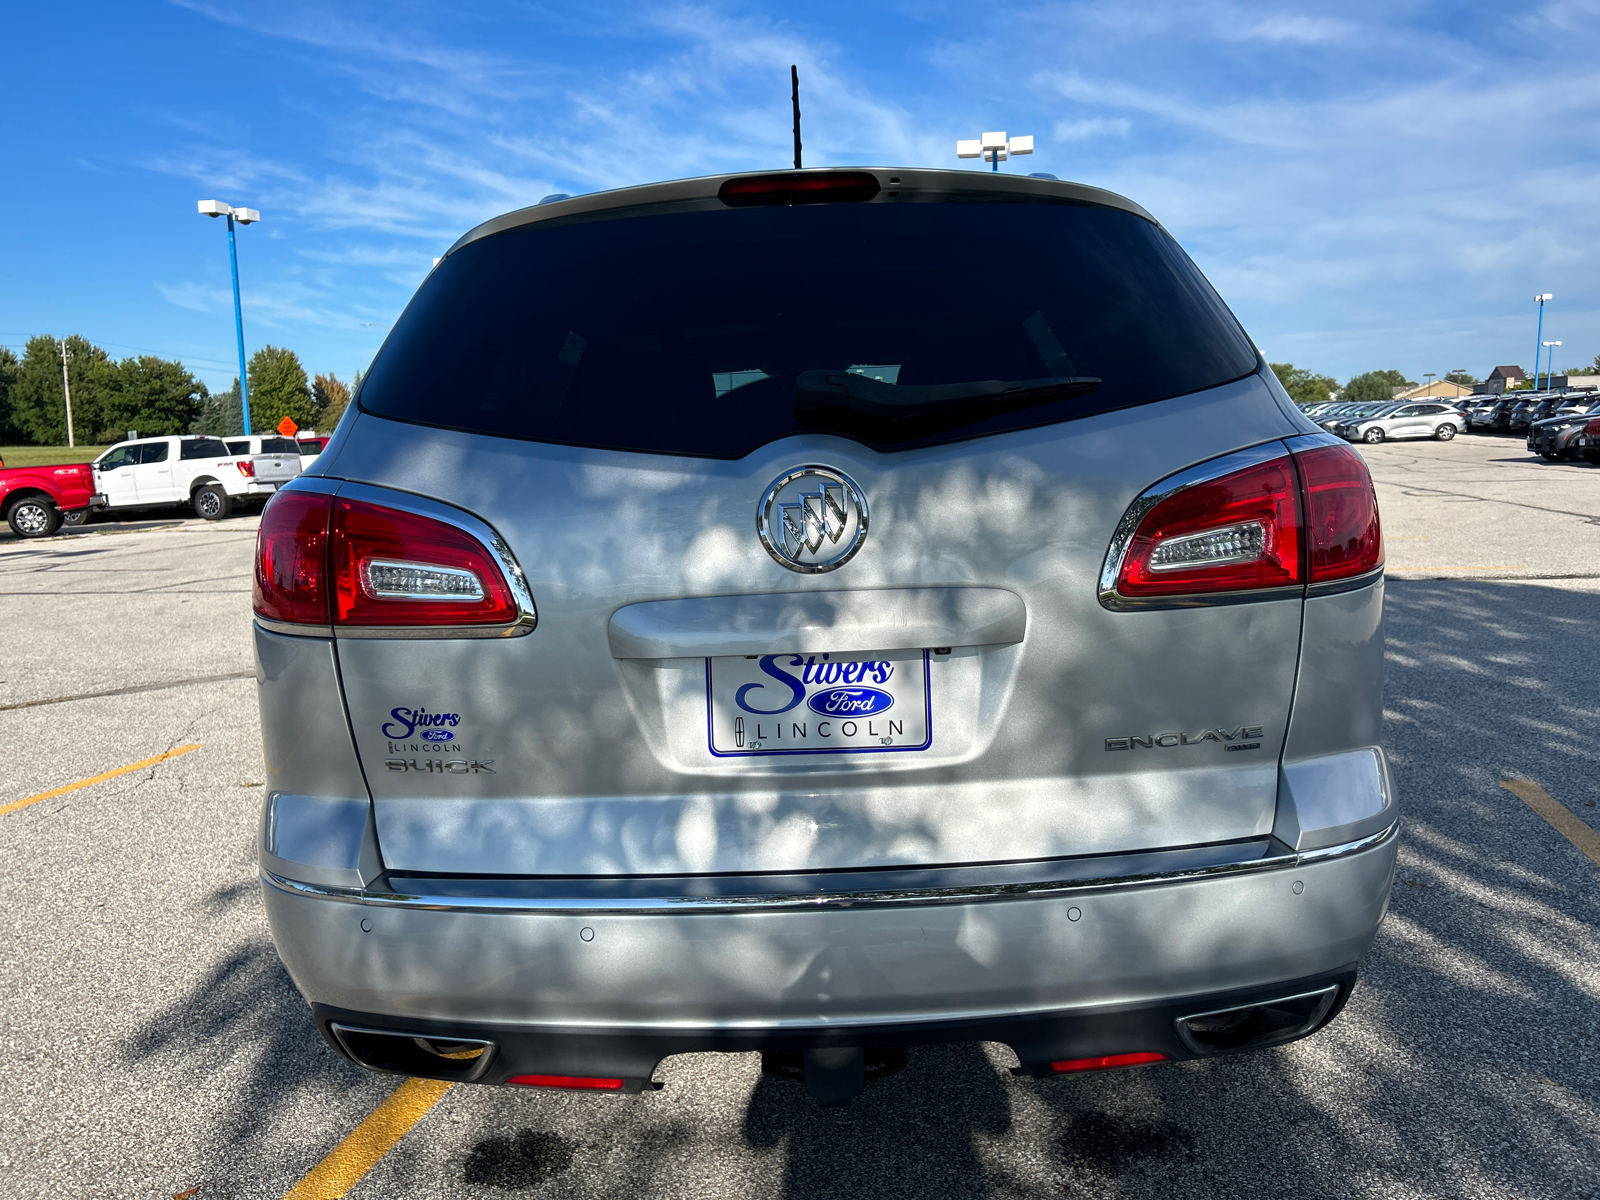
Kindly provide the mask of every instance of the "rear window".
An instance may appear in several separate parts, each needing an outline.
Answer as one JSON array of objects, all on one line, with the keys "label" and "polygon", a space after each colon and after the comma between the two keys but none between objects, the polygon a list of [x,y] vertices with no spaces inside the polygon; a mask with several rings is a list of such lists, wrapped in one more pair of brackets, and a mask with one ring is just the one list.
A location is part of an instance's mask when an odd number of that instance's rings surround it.
[{"label": "rear window", "polygon": [[261,441],[261,453],[268,454],[299,454],[299,445],[295,439],[284,437],[263,437]]},{"label": "rear window", "polygon": [[218,438],[183,439],[180,444],[180,460],[188,460],[219,457],[227,457],[229,453],[228,446]]},{"label": "rear window", "polygon": [[1257,368],[1256,350],[1217,295],[1169,235],[1137,215],[1089,204],[1020,203],[819,205],[640,216],[527,226],[472,242],[444,260],[418,291],[380,353],[360,393],[361,409],[400,420],[494,435],[623,450],[737,459],[771,440],[810,430],[837,433],[888,451],[1050,423],[1184,394],[1243,377]]}]

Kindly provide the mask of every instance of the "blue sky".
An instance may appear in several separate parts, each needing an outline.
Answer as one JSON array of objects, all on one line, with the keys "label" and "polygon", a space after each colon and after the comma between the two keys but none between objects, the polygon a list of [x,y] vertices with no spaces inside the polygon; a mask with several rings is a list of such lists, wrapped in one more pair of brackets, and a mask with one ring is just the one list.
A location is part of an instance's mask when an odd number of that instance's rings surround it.
[{"label": "blue sky", "polygon": [[801,66],[807,164],[958,165],[953,141],[991,129],[1036,135],[1037,154],[1010,165],[1112,188],[1147,206],[1196,258],[1267,354],[1341,377],[1379,366],[1420,374],[1532,361],[1535,292],[1554,292],[1544,336],[1564,340],[1557,366],[1589,362],[1600,349],[1600,95],[1592,76],[1600,44],[1600,0],[1517,3],[1215,3],[1202,0],[1067,4],[756,4],[320,3],[186,0],[152,3],[9,6],[4,77],[6,184],[0,188],[0,342],[18,347],[28,334],[81,332],[119,355],[145,350],[184,359],[213,387],[226,387],[236,372],[224,229],[194,211],[202,197],[260,208],[265,221],[239,233],[247,347],[289,345],[314,372],[363,368],[434,258],[473,223],[543,197],[700,173],[785,166],[789,158],[788,64]]}]

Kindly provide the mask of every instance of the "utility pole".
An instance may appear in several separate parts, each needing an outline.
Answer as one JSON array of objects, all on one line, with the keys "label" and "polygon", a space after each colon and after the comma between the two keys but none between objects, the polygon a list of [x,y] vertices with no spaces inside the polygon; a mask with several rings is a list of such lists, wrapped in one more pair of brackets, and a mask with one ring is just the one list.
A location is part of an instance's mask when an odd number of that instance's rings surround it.
[{"label": "utility pole", "polygon": [[64,339],[59,344],[62,359],[63,381],[65,400],[68,448],[75,446],[68,371],[68,363],[71,357],[71,353]]}]

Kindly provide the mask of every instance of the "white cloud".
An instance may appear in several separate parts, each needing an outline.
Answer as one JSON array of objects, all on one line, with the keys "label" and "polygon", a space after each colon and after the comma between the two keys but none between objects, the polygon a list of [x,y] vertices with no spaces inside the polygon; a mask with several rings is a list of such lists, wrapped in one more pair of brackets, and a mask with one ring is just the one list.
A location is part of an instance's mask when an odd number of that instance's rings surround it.
[{"label": "white cloud", "polygon": [[1055,138],[1060,141],[1078,141],[1107,136],[1122,137],[1128,135],[1132,122],[1126,118],[1087,118],[1089,119],[1064,120],[1057,123],[1054,128]]}]

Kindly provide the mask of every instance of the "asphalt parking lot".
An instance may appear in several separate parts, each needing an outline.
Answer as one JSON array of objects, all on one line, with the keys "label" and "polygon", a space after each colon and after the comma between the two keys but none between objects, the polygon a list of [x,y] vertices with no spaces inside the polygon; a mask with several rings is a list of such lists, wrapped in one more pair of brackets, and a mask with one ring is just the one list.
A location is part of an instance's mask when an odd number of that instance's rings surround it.
[{"label": "asphalt parking lot", "polygon": [[23,1197],[314,1197],[364,1198],[541,1196],[908,1197],[1036,1196],[1600,1197],[1600,867],[1534,809],[1550,797],[1580,843],[1600,818],[1600,468],[1540,462],[1511,439],[1363,446],[1378,484],[1389,544],[1387,734],[1406,824],[1391,909],[1355,997],[1331,1028],[1302,1043],[1248,1056],[1049,1081],[1012,1078],[1003,1046],[969,1045],[913,1051],[910,1066],[842,1110],[818,1110],[798,1087],[761,1077],[755,1056],[687,1056],[662,1063],[663,1091],[631,1098],[413,1085],[359,1071],[326,1050],[276,956],[263,919],[253,854],[263,783],[248,629],[254,518],[103,523],[35,543],[0,537],[0,848],[6,1072],[0,1075],[0,1195]]}]

